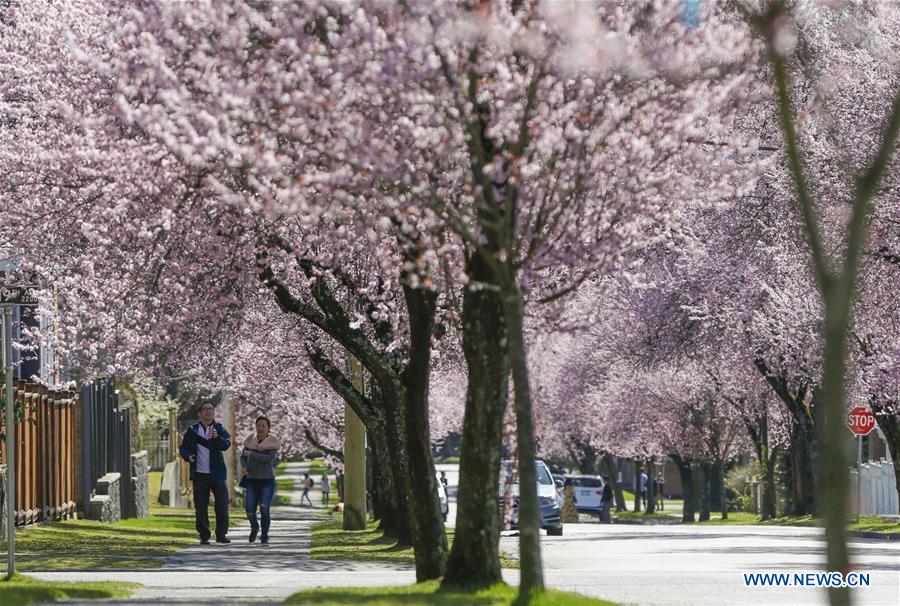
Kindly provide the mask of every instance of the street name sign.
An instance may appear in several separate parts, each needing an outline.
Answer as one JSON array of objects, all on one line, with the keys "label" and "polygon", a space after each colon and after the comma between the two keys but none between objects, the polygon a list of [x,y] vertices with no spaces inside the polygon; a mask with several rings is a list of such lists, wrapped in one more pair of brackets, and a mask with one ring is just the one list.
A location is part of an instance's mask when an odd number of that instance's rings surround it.
[{"label": "street name sign", "polygon": [[856,435],[863,436],[868,434],[875,429],[876,423],[875,416],[867,407],[861,406],[857,406],[849,412],[847,419],[848,428]]},{"label": "street name sign", "polygon": [[8,285],[0,283],[0,305],[15,305],[34,306],[38,305],[39,289],[37,286],[27,285]]}]

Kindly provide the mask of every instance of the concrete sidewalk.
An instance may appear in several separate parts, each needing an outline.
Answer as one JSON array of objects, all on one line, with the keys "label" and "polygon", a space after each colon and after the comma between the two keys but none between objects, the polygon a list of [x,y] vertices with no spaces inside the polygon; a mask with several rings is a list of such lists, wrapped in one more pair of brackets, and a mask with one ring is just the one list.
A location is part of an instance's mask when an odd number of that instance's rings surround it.
[{"label": "concrete sidewalk", "polygon": [[[324,517],[324,509],[292,506],[273,508],[270,546],[248,543],[249,522],[232,511],[232,525],[228,535],[232,544],[191,545],[167,558],[162,568],[139,570],[65,571],[29,572],[29,576],[50,581],[123,581],[139,583],[144,586],[130,600],[93,602],[66,602],[80,604],[179,604],[216,605],[228,602],[244,604],[280,604],[288,596],[303,589],[333,586],[375,586],[415,583],[414,566],[343,561],[309,560],[312,524]],[[305,463],[289,464],[284,477],[294,476],[300,478],[308,468]],[[291,503],[299,502],[299,492],[292,496]]]}]

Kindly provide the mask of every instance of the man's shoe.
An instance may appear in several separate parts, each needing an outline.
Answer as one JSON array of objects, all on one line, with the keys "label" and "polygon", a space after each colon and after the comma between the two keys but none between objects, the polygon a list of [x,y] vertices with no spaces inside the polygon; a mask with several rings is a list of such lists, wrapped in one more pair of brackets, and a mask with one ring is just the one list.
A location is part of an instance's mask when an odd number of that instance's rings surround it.
[{"label": "man's shoe", "polygon": [[262,545],[266,545],[266,547],[269,543],[269,538],[266,536],[262,536],[260,541]]},{"label": "man's shoe", "polygon": [[258,534],[258,530],[256,529],[251,529],[251,531],[249,537],[249,543],[254,543],[256,539]]},{"label": "man's shoe", "polygon": [[209,539],[207,538],[201,538],[200,540],[200,544],[203,545],[209,545],[210,543]]},{"label": "man's shoe", "polygon": [[217,537],[216,539],[216,543],[228,544],[232,541],[226,537]]}]

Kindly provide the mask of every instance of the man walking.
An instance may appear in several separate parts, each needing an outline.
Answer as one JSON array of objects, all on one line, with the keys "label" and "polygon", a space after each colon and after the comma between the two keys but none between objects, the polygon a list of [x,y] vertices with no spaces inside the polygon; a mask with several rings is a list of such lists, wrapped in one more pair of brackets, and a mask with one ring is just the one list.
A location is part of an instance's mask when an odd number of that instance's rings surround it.
[{"label": "man walking", "polygon": [[208,545],[211,535],[208,516],[210,490],[214,494],[216,525],[215,531],[217,543],[231,543],[227,536],[229,522],[228,511],[229,496],[226,484],[227,472],[222,452],[228,449],[231,444],[229,434],[221,424],[214,421],[214,405],[206,401],[201,406],[198,414],[199,422],[190,427],[184,434],[179,450],[181,457],[190,463],[190,477],[193,483],[196,527],[201,544]]}]

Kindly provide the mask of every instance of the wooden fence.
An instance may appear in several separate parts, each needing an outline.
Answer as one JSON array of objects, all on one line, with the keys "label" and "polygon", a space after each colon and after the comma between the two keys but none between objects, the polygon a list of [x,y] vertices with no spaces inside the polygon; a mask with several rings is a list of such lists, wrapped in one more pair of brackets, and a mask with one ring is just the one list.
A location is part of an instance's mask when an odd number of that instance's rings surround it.
[{"label": "wooden fence", "polygon": [[[21,526],[38,522],[70,518],[76,513],[75,456],[75,417],[78,394],[70,391],[52,391],[42,386],[15,380],[14,386],[16,402],[24,406],[24,420],[16,422],[16,525]],[[5,443],[0,449],[0,461],[6,462]]]}]

